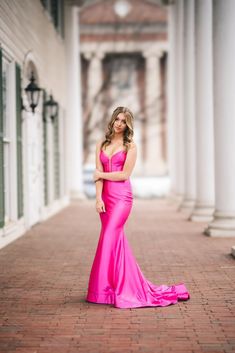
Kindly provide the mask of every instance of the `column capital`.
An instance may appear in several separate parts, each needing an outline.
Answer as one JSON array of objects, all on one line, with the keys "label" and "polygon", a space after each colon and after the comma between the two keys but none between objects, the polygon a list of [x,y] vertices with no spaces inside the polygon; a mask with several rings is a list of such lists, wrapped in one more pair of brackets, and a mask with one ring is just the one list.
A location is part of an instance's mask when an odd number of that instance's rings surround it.
[{"label": "column capital", "polygon": [[164,50],[159,50],[157,51],[152,52],[148,51],[142,53],[142,54],[145,59],[152,58],[161,58],[163,56],[164,52]]}]

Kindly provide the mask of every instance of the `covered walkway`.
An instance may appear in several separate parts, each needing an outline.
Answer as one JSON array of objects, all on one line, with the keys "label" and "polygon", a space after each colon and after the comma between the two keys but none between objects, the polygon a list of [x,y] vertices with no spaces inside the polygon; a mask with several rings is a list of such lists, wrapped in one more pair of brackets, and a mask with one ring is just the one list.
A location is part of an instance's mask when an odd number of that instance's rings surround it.
[{"label": "covered walkway", "polygon": [[36,225],[21,238],[0,250],[0,352],[17,353],[68,353],[146,352],[150,353],[163,352],[197,353],[202,352],[235,352],[235,263],[230,254],[231,246],[235,243],[233,238],[206,237],[201,231],[206,224],[188,222],[184,214],[177,212],[174,206],[165,200],[135,200],[126,228],[126,235],[141,268],[148,279],[157,284],[173,284],[184,282],[191,295],[191,300],[162,308],[118,309],[108,305],[92,304],[85,301],[88,278],[100,231],[99,217],[95,210],[95,200],[84,200],[73,204],[44,223]]}]

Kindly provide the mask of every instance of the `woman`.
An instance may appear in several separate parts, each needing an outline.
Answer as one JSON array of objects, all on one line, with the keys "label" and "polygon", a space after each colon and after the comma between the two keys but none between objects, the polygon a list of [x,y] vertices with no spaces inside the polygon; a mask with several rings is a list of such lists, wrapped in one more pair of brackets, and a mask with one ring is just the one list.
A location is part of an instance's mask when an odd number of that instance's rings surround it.
[{"label": "woman", "polygon": [[178,300],[185,300],[189,299],[189,293],[183,283],[171,286],[161,285],[159,286],[155,285],[145,278],[130,248],[123,229],[131,210],[133,202],[132,189],[129,178],[135,165],[137,154],[137,148],[133,138],[133,115],[129,109],[124,107],[118,107],[113,112],[104,141],[99,141],[96,146],[96,169],[93,177],[96,184],[96,209],[100,216],[101,222],[101,231],[90,275],[86,301],[95,303],[112,304],[118,308],[130,308],[152,306],[166,306],[171,304],[175,304]]}]

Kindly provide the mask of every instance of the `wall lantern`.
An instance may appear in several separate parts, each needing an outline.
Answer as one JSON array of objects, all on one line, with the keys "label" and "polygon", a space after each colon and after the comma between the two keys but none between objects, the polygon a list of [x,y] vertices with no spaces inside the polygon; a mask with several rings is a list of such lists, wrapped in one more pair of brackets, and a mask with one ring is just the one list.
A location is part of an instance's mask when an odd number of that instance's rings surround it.
[{"label": "wall lantern", "polygon": [[58,104],[54,99],[52,94],[50,94],[49,99],[50,100],[47,100],[44,104],[45,107],[47,111],[50,116],[52,121],[54,121],[54,120],[58,113]]},{"label": "wall lantern", "polygon": [[42,90],[35,82],[35,78],[33,72],[33,70],[31,73],[30,82],[25,89],[25,91],[27,95],[29,104],[33,113],[34,113],[39,101],[40,91]]}]

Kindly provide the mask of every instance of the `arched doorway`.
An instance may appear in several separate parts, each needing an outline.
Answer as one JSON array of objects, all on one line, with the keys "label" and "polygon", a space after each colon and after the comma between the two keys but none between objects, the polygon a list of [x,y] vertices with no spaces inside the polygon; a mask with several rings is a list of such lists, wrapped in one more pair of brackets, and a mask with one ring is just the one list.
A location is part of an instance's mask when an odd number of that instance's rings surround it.
[{"label": "arched doorway", "polygon": [[[23,113],[23,126],[24,156],[23,160],[24,164],[23,168],[24,174],[24,200],[26,212],[25,213],[25,220],[27,228],[28,228],[40,221],[43,203],[43,158],[42,154],[43,138],[42,111],[42,98],[40,97],[39,105],[38,106],[33,114],[28,106],[28,101],[24,95],[24,105],[26,108]],[[31,59],[27,61],[23,75],[23,87],[27,87],[32,71],[37,83],[40,86],[37,68]]]}]

